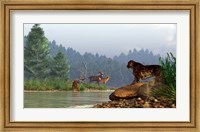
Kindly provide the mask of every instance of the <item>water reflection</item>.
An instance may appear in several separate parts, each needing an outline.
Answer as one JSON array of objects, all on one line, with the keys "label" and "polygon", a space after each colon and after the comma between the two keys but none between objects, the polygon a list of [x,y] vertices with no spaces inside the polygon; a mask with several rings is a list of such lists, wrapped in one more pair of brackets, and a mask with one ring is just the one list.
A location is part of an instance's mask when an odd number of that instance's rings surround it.
[{"label": "water reflection", "polygon": [[75,91],[74,93],[73,91],[73,97],[78,97],[78,96],[80,92]]},{"label": "water reflection", "polygon": [[109,101],[109,94],[110,96],[111,92],[74,92],[71,91],[67,92],[25,92],[24,95],[24,108],[62,108],[66,107],[67,108],[71,107],[80,106],[92,105],[103,102]]}]

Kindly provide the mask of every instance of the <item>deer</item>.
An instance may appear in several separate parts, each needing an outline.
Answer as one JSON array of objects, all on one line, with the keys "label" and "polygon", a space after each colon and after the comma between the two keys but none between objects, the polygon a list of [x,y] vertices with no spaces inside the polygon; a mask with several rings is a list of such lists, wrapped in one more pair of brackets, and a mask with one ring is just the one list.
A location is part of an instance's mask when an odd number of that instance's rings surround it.
[{"label": "deer", "polygon": [[109,81],[110,77],[111,76],[107,76],[107,77],[101,79],[100,82],[104,84],[105,84]]},{"label": "deer", "polygon": [[99,86],[99,82],[102,80],[103,76],[103,72],[99,72],[99,75],[95,76],[91,76],[87,78],[89,78],[89,82],[91,82],[96,81]]}]

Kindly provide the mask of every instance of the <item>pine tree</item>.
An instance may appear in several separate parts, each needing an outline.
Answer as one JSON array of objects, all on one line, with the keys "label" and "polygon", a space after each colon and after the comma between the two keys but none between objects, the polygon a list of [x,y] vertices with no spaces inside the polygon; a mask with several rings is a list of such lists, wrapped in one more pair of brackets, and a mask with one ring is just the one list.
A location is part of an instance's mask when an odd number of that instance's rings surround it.
[{"label": "pine tree", "polygon": [[39,24],[35,24],[31,29],[27,37],[26,45],[24,48],[24,59],[25,57],[24,64],[25,78],[28,79],[38,79],[43,80],[47,78],[50,70],[49,67],[49,59],[50,61],[49,53],[50,49],[49,47],[48,40],[45,36],[43,29],[41,28]]},{"label": "pine tree", "polygon": [[52,79],[61,80],[68,80],[69,72],[69,67],[67,59],[63,53],[59,50],[55,57],[53,58],[51,70],[51,77]]}]

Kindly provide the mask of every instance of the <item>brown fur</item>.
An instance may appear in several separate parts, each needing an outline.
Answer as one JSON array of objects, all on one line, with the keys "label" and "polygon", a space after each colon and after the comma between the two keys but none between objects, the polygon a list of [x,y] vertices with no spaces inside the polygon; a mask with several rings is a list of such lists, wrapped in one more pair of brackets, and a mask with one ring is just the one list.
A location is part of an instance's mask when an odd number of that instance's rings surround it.
[{"label": "brown fur", "polygon": [[103,74],[103,72],[99,72],[100,75],[96,76],[92,76],[88,77],[90,82],[96,81],[99,86],[99,82],[102,80]]},{"label": "brown fur", "polygon": [[75,91],[80,91],[80,88],[77,81],[75,81],[77,80],[73,81],[72,85],[72,89]]},{"label": "brown fur", "polygon": [[135,77],[135,81],[134,79],[133,84],[137,82],[139,82],[140,79],[142,79],[142,80],[149,77],[155,76],[157,81],[160,81],[161,77],[161,66],[157,65],[144,65],[140,63],[136,62],[132,60],[130,60],[127,65],[127,68],[131,68],[133,70],[133,74]]},{"label": "brown fur", "polygon": [[101,79],[101,83],[105,84],[109,81],[110,77],[108,76],[106,77]]}]

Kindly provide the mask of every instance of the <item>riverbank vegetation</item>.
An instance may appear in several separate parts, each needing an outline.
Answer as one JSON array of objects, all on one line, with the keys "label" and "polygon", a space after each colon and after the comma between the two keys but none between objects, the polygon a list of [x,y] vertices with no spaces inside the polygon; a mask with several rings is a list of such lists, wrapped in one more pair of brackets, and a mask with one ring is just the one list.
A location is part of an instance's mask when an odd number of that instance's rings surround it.
[{"label": "riverbank vegetation", "polygon": [[[51,80],[45,80],[47,81],[39,80],[26,80],[24,83],[24,90],[39,91],[55,91],[53,90],[60,91],[69,91],[73,90],[72,87],[72,83],[71,81],[55,80],[57,81]],[[107,90],[109,89],[106,85],[102,84],[103,85],[99,85],[92,83],[81,83],[79,84],[80,90],[81,91],[85,91],[90,89],[97,90]]]},{"label": "riverbank vegetation", "polygon": [[161,59],[160,57],[160,63],[162,71],[162,75],[164,80],[163,79],[164,83],[169,87],[162,87],[154,88],[153,92],[152,90],[152,95],[156,97],[164,97],[168,99],[175,100],[176,100],[176,59],[173,55],[172,53],[167,53],[167,57],[165,59]]}]

